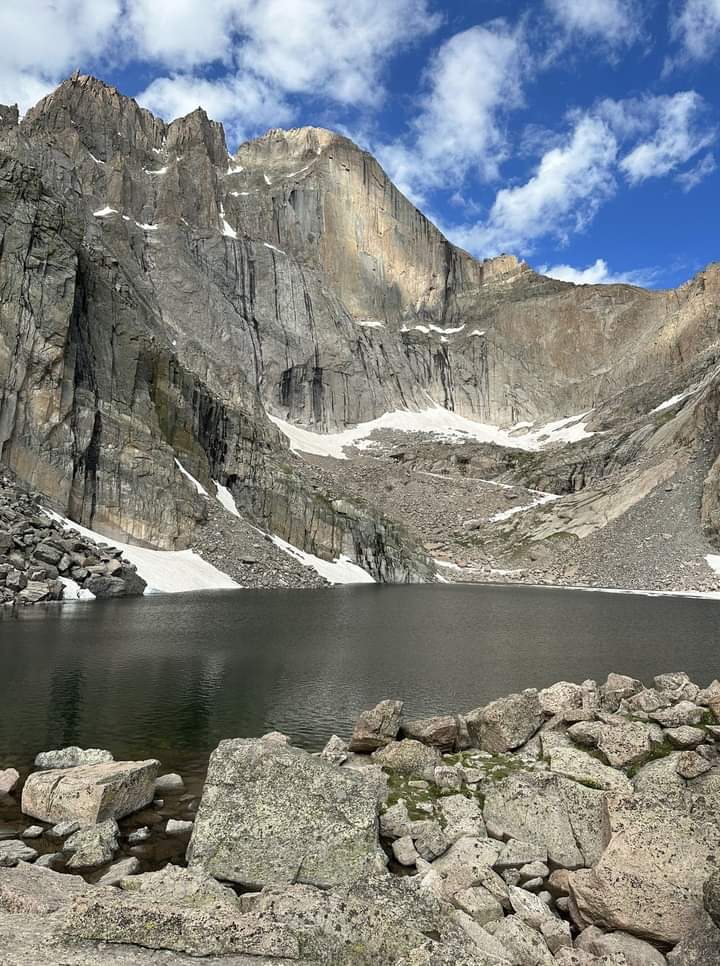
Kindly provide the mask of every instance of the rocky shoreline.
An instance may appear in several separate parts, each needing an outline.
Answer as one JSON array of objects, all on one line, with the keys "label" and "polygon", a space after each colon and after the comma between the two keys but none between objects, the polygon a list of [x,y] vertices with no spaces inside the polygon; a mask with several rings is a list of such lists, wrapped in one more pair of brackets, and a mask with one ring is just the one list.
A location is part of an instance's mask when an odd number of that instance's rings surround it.
[{"label": "rocky shoreline", "polygon": [[680,672],[656,675],[651,687],[624,675],[512,694],[466,713],[407,720],[400,700],[386,700],[360,716],[349,742],[333,735],[323,750],[312,755],[276,731],[261,738],[223,740],[211,756],[203,789],[188,791],[181,775],[162,775],[157,759],[117,763],[106,750],[69,748],[40,754],[24,783],[7,762],[0,771],[0,817],[15,809],[13,821],[0,821],[0,945],[6,965],[190,963],[197,957],[231,966],[265,963],[364,966],[707,966],[720,963],[720,680],[702,688]]}]

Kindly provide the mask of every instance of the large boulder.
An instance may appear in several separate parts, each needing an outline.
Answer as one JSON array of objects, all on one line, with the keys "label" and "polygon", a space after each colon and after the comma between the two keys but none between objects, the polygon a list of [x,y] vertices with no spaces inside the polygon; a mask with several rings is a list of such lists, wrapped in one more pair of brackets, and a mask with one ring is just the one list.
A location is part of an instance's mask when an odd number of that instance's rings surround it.
[{"label": "large boulder", "polygon": [[503,838],[514,838],[544,847],[551,863],[565,868],[574,869],[592,865],[600,855],[605,845],[603,826],[603,811],[604,793],[557,775],[531,772],[518,772],[487,788],[483,814],[488,831],[495,836]]},{"label": "large boulder", "polygon": [[79,829],[66,840],[63,846],[63,852],[71,854],[66,866],[72,869],[86,869],[99,867],[110,862],[118,848],[117,840],[119,832],[117,823],[113,818],[106,821]]},{"label": "large boulder", "polygon": [[604,955],[619,954],[624,955],[629,966],[666,966],[666,959],[659,950],[647,942],[622,931],[605,933],[597,927],[591,926],[581,932],[576,941],[576,947],[589,952],[599,957]]},{"label": "large boulder", "polygon": [[569,747],[558,747],[550,751],[550,771],[592,788],[608,790],[632,791],[632,785],[624,773],[599,761],[595,757],[580,749]]},{"label": "large boulder", "polygon": [[444,752],[451,752],[457,749],[460,736],[460,724],[458,718],[453,715],[442,715],[408,721],[403,721],[400,731],[402,737],[414,739],[435,747]]},{"label": "large boulder", "polygon": [[85,825],[102,822],[111,818],[118,819],[142,808],[152,801],[159,763],[155,758],[138,762],[113,762],[36,772],[29,776],[23,789],[22,800],[22,812],[46,822],[55,823],[74,819]]},{"label": "large boulder", "polygon": [[475,746],[494,754],[504,753],[518,748],[530,739],[540,727],[545,719],[538,692],[531,689],[501,698],[465,716],[470,737]]},{"label": "large boulder", "polygon": [[211,755],[207,777],[187,854],[189,867],[252,888],[301,882],[327,887],[351,883],[378,855],[377,787],[360,772],[341,768],[297,748],[269,739],[231,739],[223,741]]},{"label": "large boulder", "polygon": [[548,716],[552,716],[582,709],[585,692],[583,686],[569,682],[563,681],[554,684],[547,688],[543,689],[539,692],[539,699],[542,709]]},{"label": "large boulder", "polygon": [[372,709],[362,712],[356,722],[350,744],[350,750],[354,752],[371,752],[382,747],[396,738],[399,729],[403,705],[403,701],[386,699],[380,702]]},{"label": "large boulder", "polygon": [[102,749],[82,749],[76,746],[69,747],[39,753],[35,759],[35,767],[42,770],[55,769],[63,769],[86,765],[108,763],[114,760],[112,753]]},{"label": "large boulder", "polygon": [[393,741],[372,754],[373,761],[392,771],[396,771],[403,774],[421,776],[432,780],[435,768],[443,764],[439,751],[435,748],[413,739],[403,739],[399,741]]},{"label": "large boulder", "polygon": [[720,799],[711,793],[694,795],[690,793],[671,795],[637,792],[633,795],[608,796],[606,803],[606,823],[610,837],[606,849],[593,869],[573,872],[568,879],[575,919],[581,924],[593,924],[607,929],[622,930],[645,939],[675,944],[698,922],[702,911],[704,883],[711,873],[720,850]]},{"label": "large boulder", "polygon": [[603,753],[609,764],[615,768],[623,768],[646,759],[655,742],[653,736],[653,728],[641,722],[631,721],[619,717],[610,719],[604,723],[597,748]]}]

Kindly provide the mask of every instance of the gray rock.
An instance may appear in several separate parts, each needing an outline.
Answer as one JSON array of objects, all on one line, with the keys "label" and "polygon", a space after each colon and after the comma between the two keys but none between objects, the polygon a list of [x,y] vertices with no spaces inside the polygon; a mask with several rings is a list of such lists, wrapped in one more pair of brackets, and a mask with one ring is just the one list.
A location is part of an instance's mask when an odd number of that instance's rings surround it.
[{"label": "gray rock", "polygon": [[394,839],[403,837],[410,834],[412,825],[405,802],[401,799],[381,813],[379,823],[380,831],[383,836]]},{"label": "gray rock", "polygon": [[76,746],[71,746],[61,749],[39,753],[35,759],[35,767],[41,769],[65,769],[83,765],[89,765],[114,762],[113,756],[109,751],[101,749],[82,749]]},{"label": "gray rock", "polygon": [[22,833],[22,839],[35,839],[41,837],[45,831],[43,827],[35,825],[33,825],[26,828]]},{"label": "gray rock", "polygon": [[536,690],[528,690],[518,694],[513,694],[495,701],[484,707],[465,716],[470,736],[474,744],[481,749],[495,754],[502,753],[518,748],[530,739],[543,723],[544,717],[538,694]]},{"label": "gray rock", "polygon": [[494,867],[499,871],[508,868],[520,868],[529,864],[546,863],[548,857],[547,848],[534,843],[525,842],[515,839],[510,839],[503,848]]},{"label": "gray rock", "polygon": [[573,780],[589,787],[609,791],[631,791],[632,786],[628,778],[615,768],[604,765],[595,758],[580,749],[559,747],[550,753],[550,770],[554,773]]},{"label": "gray rock", "polygon": [[417,852],[426,862],[431,862],[446,852],[450,844],[451,844],[444,834],[438,822],[431,820],[420,820],[412,823],[412,835]]},{"label": "gray rock", "polygon": [[164,795],[180,791],[185,787],[182,777],[176,773],[168,773],[157,778],[155,784],[154,795]]},{"label": "gray rock", "polygon": [[339,765],[344,763],[348,758],[349,745],[337,735],[332,735],[321,752],[321,756],[326,760]]},{"label": "gray rock", "polygon": [[58,823],[46,831],[47,837],[56,840],[60,840],[65,838],[77,831],[81,827],[80,822],[74,820],[71,820]]},{"label": "gray rock", "polygon": [[[446,894],[450,896],[478,884],[485,885],[496,877],[492,867],[497,859],[500,849],[498,844],[486,838],[463,837],[451,845],[443,855],[432,863],[432,869],[439,874],[443,882]],[[496,894],[497,885],[492,891]]]},{"label": "gray rock", "polygon": [[151,759],[140,762],[114,762],[37,772],[30,775],[24,785],[22,799],[22,809],[24,813],[47,822],[78,821],[83,823],[102,822],[109,818],[121,818],[143,807],[152,801],[154,785],[159,764],[157,760]]},{"label": "gray rock", "polygon": [[603,829],[604,794],[554,774],[518,772],[509,776],[503,781],[487,789],[483,813],[487,828],[504,837],[510,837],[543,847],[552,863],[567,868],[576,868],[592,865],[602,852],[605,845]]},{"label": "gray rock", "polygon": [[396,700],[383,700],[370,710],[362,712],[356,722],[349,747],[352,752],[371,752],[386,745],[395,739],[398,733],[403,706],[403,702]]},{"label": "gray rock", "polygon": [[494,938],[512,957],[511,961],[519,966],[555,966],[555,961],[542,934],[530,926],[517,915],[510,915],[497,923],[493,933]]},{"label": "gray rock", "polygon": [[115,886],[120,884],[126,877],[138,874],[140,870],[140,863],[138,859],[134,857],[129,857],[118,861],[113,864],[108,871],[97,880],[97,885],[104,886]]},{"label": "gray rock", "polygon": [[681,754],[677,760],[676,769],[677,773],[683,778],[689,780],[699,777],[711,769],[711,763],[694,751],[686,751]]},{"label": "gray rock", "polygon": [[53,853],[45,853],[38,856],[34,863],[35,868],[36,867],[55,870],[61,869],[64,865],[64,855],[60,852]]},{"label": "gray rock", "polygon": [[706,712],[704,708],[689,701],[682,701],[675,705],[649,713],[650,719],[656,722],[664,728],[674,728],[686,725],[694,726],[701,723]]},{"label": "gray rock", "polygon": [[65,841],[62,851],[70,856],[66,863],[69,869],[79,869],[96,868],[111,861],[118,847],[118,826],[114,819],[109,819],[101,823],[81,828]]},{"label": "gray rock", "polygon": [[717,966],[720,962],[720,930],[707,915],[703,915],[700,919],[683,937],[679,944],[667,954],[667,963],[671,966]]},{"label": "gray rock", "polygon": [[88,885],[81,877],[57,873],[48,868],[38,867],[38,862],[31,866],[23,862],[15,868],[4,869],[0,877],[0,910],[16,915],[24,916],[39,915],[46,916],[68,906],[77,898],[92,892],[94,887]]},{"label": "gray rock", "polygon": [[128,834],[127,839],[128,843],[132,845],[140,844],[151,838],[151,831],[146,825],[135,830]]},{"label": "gray rock", "polygon": [[376,788],[355,771],[339,768],[301,750],[272,741],[234,739],[221,742],[211,756],[208,773],[187,854],[189,867],[251,888],[301,881],[327,887],[353,882],[378,853]]},{"label": "gray rock", "polygon": [[10,868],[14,866],[19,862],[32,862],[37,858],[38,852],[24,842],[18,839],[9,839],[0,841],[0,868]]},{"label": "gray rock", "polygon": [[653,746],[652,733],[651,728],[641,722],[627,721],[623,719],[610,719],[603,725],[597,747],[605,756],[609,764],[615,768],[623,768],[641,761],[646,758]]},{"label": "gray rock", "polygon": [[621,931],[604,933],[596,927],[592,926],[582,931],[576,941],[577,948],[587,951],[597,956],[616,954],[623,954],[629,966],[666,966],[665,957],[652,945],[627,933]]},{"label": "gray rock", "polygon": [[402,722],[400,732],[403,737],[411,738],[435,747],[444,752],[450,752],[456,750],[460,734],[460,727],[457,717],[453,715],[442,715],[428,718]]},{"label": "gray rock", "polygon": [[628,932],[643,939],[674,944],[697,922],[702,909],[702,886],[713,870],[713,858],[720,848],[720,825],[717,821],[718,796],[713,794],[681,796],[636,792],[634,796],[609,796],[607,803],[608,845],[593,868],[572,873],[569,878],[571,898],[579,923]]},{"label": "gray rock", "polygon": [[165,828],[166,834],[175,836],[176,835],[184,835],[189,833],[192,831],[194,823],[190,821],[177,820],[172,818],[167,821]]},{"label": "gray rock", "polygon": [[394,857],[401,865],[408,866],[414,866],[418,858],[418,853],[411,837],[408,835],[395,840],[392,845],[392,849]]},{"label": "gray rock", "polygon": [[707,912],[716,925],[720,927],[720,871],[715,870],[710,876],[704,884],[703,891],[703,900],[704,906]]},{"label": "gray rock", "polygon": [[597,747],[602,735],[603,727],[602,723],[598,721],[593,721],[589,722],[579,722],[570,726],[567,733],[570,738],[576,743],[585,747]]},{"label": "gray rock", "polygon": [[583,708],[583,699],[585,692],[582,685],[562,681],[539,691],[539,697],[540,705],[545,714],[552,716],[566,712]]},{"label": "gray rock", "polygon": [[644,686],[641,681],[622,674],[610,673],[605,682],[600,688],[600,698],[602,706],[605,710],[613,712],[617,710],[621,700],[629,698],[643,690]]},{"label": "gray rock", "polygon": [[0,795],[8,795],[14,791],[18,783],[20,777],[18,771],[13,768],[8,768],[0,771]]},{"label": "gray rock", "polygon": [[402,774],[423,776],[433,781],[435,768],[442,764],[442,759],[438,750],[413,739],[401,739],[403,740],[389,742],[383,747],[373,753],[372,758],[374,762],[384,767]]},{"label": "gray rock", "polygon": [[675,748],[682,749],[694,749],[705,740],[705,733],[702,729],[689,726],[681,726],[676,728],[672,728],[665,731],[665,735],[667,739]]},{"label": "gray rock", "polygon": [[481,926],[485,925],[489,922],[497,921],[503,918],[504,912],[502,904],[484,886],[472,886],[455,894],[453,898],[454,903]]},{"label": "gray rock", "polygon": [[480,838],[487,836],[481,808],[477,798],[470,798],[460,794],[441,797],[437,803],[438,814],[445,838],[451,843],[464,836]]}]

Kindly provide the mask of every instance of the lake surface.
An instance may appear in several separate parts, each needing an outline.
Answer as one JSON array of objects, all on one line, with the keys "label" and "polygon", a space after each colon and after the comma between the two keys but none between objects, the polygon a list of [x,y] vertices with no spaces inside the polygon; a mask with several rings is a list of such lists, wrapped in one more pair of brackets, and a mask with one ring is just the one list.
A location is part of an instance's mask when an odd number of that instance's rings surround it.
[{"label": "lake surface", "polygon": [[13,765],[25,772],[38,751],[74,744],[111,749],[116,758],[160,757],[165,769],[200,774],[210,752],[221,738],[260,735],[274,728],[289,734],[297,744],[315,750],[334,732],[348,737],[357,713],[386,697],[403,698],[410,716],[468,710],[509,692],[561,680],[603,679],[611,669],[650,681],[655,673],[682,669],[703,686],[720,674],[720,601],[625,595],[513,586],[430,585],[393,587],[364,585],[313,591],[230,591],[36,607],[0,619],[0,768]]}]

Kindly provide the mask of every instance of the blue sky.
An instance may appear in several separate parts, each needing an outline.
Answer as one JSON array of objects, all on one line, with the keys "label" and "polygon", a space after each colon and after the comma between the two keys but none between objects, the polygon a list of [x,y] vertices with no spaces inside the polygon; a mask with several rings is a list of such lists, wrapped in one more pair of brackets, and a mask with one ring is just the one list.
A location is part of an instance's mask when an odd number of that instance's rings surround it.
[{"label": "blue sky", "polygon": [[675,285],[720,256],[717,203],[720,187],[720,0],[476,0],[472,2],[409,0],[156,0],[4,0],[0,5],[0,101],[27,108],[76,68],[96,74],[169,120],[200,105],[226,126],[229,147],[268,128],[313,124],[340,129],[374,153],[399,186],[455,241],[482,258],[508,250],[555,275],[577,281],[627,280],[658,287]]}]

